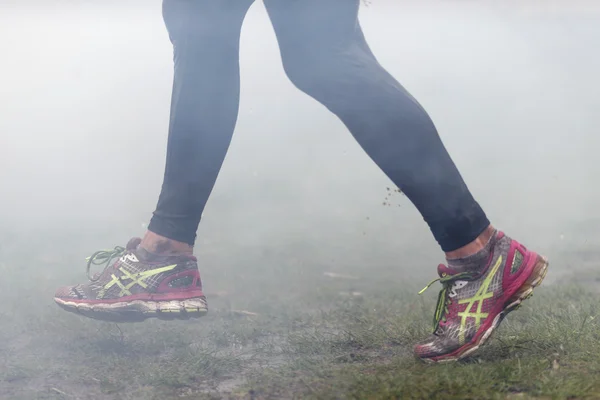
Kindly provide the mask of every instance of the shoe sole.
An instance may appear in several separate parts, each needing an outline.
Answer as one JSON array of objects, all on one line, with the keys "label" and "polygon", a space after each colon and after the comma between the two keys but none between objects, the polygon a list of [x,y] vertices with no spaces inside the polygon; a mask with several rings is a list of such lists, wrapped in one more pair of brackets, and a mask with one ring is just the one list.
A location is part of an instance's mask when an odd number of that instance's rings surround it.
[{"label": "shoe sole", "polygon": [[446,363],[455,362],[465,358],[477,351],[480,347],[484,345],[501,322],[509,313],[519,308],[523,302],[532,296],[534,289],[541,284],[547,273],[549,263],[546,257],[539,256],[529,277],[521,287],[508,299],[504,308],[494,319],[490,327],[472,343],[465,345],[459,354],[451,356],[441,356],[437,359],[423,358],[422,360],[428,363]]},{"label": "shoe sole", "polygon": [[74,302],[58,298],[54,299],[57,304],[66,311],[97,320],[112,322],[141,322],[151,318],[155,318],[163,320],[187,320],[193,318],[198,318],[206,315],[208,311],[206,299],[202,297],[196,297],[182,300],[154,301],[133,300],[128,302],[102,303],[91,304],[87,303]]}]

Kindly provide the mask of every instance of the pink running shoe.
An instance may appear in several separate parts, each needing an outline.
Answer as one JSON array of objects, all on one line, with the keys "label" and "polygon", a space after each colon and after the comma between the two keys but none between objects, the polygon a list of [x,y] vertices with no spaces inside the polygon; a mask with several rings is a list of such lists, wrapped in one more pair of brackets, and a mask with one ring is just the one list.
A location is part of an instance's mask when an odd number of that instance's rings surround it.
[{"label": "pink running shoe", "polygon": [[[142,321],[148,318],[173,319],[186,319],[204,316],[208,311],[196,259],[193,255],[169,256],[157,256],[137,247],[142,239],[136,238],[130,240],[126,248],[117,247],[113,250],[100,251],[88,258],[88,275],[90,282],[74,286],[63,287],[57,290],[54,300],[59,306],[68,311],[96,319],[119,322],[131,322]],[[106,264],[104,271],[91,277],[89,269],[92,264]]]},{"label": "pink running shoe", "polygon": [[[541,283],[546,274],[548,266],[547,259],[527,249],[501,232],[497,232],[496,241],[487,264],[480,272],[457,272],[443,265],[438,266],[439,280],[443,286],[438,298],[438,303],[434,318],[434,333],[428,338],[415,346],[415,355],[426,362],[441,362],[456,361],[472,354],[485,342],[506,315],[520,306],[521,302],[533,294],[533,290]],[[421,293],[431,285],[430,283]]]}]

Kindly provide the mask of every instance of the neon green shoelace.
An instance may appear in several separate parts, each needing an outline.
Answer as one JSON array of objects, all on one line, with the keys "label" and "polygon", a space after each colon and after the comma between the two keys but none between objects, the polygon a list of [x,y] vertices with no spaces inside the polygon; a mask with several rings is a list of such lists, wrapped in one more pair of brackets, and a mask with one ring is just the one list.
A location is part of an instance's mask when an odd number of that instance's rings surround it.
[{"label": "neon green shoelace", "polygon": [[90,274],[91,266],[94,265],[102,265],[106,264],[105,268],[109,266],[112,261],[118,258],[124,254],[126,250],[125,248],[117,245],[114,249],[108,250],[101,250],[94,253],[89,257],[86,258],[87,264],[87,275],[90,281],[96,281],[99,279],[99,275],[97,276],[93,276]]},{"label": "neon green shoelace", "polygon": [[458,280],[467,280],[472,278],[473,274],[470,272],[464,272],[453,275],[446,275],[432,281],[423,289],[417,294],[422,295],[430,286],[439,281],[443,287],[439,293],[433,320],[433,330],[434,334],[438,330],[440,322],[446,322],[446,315],[449,311],[448,308],[451,303],[451,299],[448,295],[453,283]]}]

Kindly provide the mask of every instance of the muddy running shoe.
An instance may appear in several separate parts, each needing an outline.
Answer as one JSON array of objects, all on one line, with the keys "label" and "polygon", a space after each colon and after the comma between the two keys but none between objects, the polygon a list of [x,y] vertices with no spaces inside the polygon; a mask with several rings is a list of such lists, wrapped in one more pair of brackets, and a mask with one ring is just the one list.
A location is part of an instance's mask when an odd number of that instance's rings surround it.
[{"label": "muddy running shoe", "polygon": [[[202,316],[207,313],[207,304],[204,296],[196,258],[190,255],[180,256],[157,256],[137,247],[142,239],[136,238],[129,241],[127,248],[117,247],[113,250],[100,251],[88,258],[88,275],[90,282],[58,289],[55,295],[55,302],[65,310],[96,319],[119,322],[129,322],[142,321],[148,318],[173,319],[185,319]],[[90,266],[106,264],[104,271],[93,276],[90,275]]]},{"label": "muddy running shoe", "polygon": [[[456,361],[472,354],[485,342],[506,315],[517,308],[521,302],[531,296],[534,288],[540,284],[547,272],[548,262],[545,258],[527,249],[516,241],[499,232],[488,263],[481,272],[456,272],[443,265],[438,266],[439,280],[443,286],[438,298],[438,302],[434,318],[434,333],[426,340],[415,346],[415,355],[426,362],[439,362]],[[430,286],[432,281],[421,293]]]}]

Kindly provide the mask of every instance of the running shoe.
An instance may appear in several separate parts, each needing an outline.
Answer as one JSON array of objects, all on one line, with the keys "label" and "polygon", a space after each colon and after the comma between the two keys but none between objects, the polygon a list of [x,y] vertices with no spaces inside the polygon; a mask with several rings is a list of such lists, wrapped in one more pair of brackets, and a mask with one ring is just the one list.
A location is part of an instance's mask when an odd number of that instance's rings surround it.
[{"label": "running shoe", "polygon": [[441,362],[456,361],[471,355],[483,345],[507,314],[520,306],[522,302],[533,294],[533,290],[541,283],[547,272],[548,262],[546,258],[528,249],[502,232],[498,232],[489,260],[483,269],[476,272],[461,272],[455,271],[444,265],[438,265],[438,278],[427,286],[421,293],[438,280],[444,286],[439,294],[435,313],[433,335],[415,346],[415,356],[427,362]]},{"label": "running shoe", "polygon": [[[152,254],[139,247],[141,239],[133,238],[124,248],[118,246],[111,250],[98,251],[87,259],[87,266],[89,282],[73,286],[62,287],[57,290],[54,300],[61,307],[70,312],[95,319],[118,322],[133,322],[145,320],[149,318],[170,319],[186,319],[203,316],[208,312],[206,299],[202,291],[202,284],[196,258],[192,255],[163,256]],[[105,265],[104,271],[94,275],[90,275],[90,268],[94,265]]]}]

